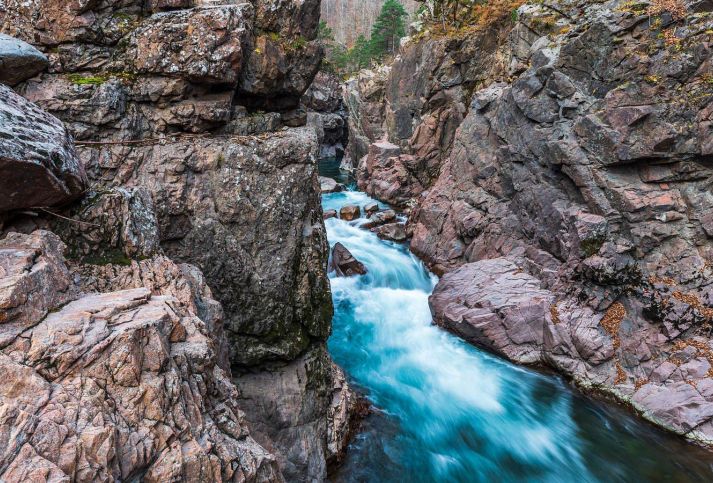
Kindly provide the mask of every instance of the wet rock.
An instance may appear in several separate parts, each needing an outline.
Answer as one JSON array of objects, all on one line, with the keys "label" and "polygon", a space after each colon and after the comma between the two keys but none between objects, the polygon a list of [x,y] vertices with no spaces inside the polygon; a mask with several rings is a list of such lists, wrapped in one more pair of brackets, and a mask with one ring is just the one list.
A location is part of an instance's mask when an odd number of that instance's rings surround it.
[{"label": "wet rock", "polygon": [[288,364],[271,370],[235,375],[234,380],[240,392],[240,401],[244,401],[245,413],[251,428],[251,434],[265,447],[274,449],[278,457],[278,463],[287,481],[325,481],[327,468],[324,454],[329,459],[335,458],[344,446],[350,423],[348,415],[352,413],[357,399],[346,382],[342,370],[332,363],[325,349],[319,348],[311,350]]},{"label": "wet rock", "polygon": [[385,210],[379,211],[373,214],[369,217],[368,221],[361,225],[364,228],[369,229],[392,222],[396,220],[396,211],[389,209]]},{"label": "wet rock", "polygon": [[407,234],[405,229],[405,225],[401,223],[389,223],[370,229],[376,233],[379,238],[392,241],[401,242],[407,240]]},{"label": "wet rock", "polygon": [[0,34],[0,82],[12,86],[32,77],[47,68],[49,62],[46,56],[34,47],[23,41],[4,34]]},{"label": "wet rock", "polygon": [[344,190],[344,186],[331,178],[325,177],[319,177],[320,187],[321,193],[330,193],[339,192]]},{"label": "wet rock", "polygon": [[367,269],[361,262],[357,260],[345,246],[340,243],[336,243],[332,249],[330,260],[330,271],[335,271],[338,276],[342,276],[363,275],[367,273]]},{"label": "wet rock", "polygon": [[377,202],[371,202],[364,206],[364,211],[368,218],[374,214],[379,210],[379,206]]},{"label": "wet rock", "polygon": [[347,221],[351,221],[356,219],[360,217],[361,213],[359,207],[355,205],[345,205],[340,209],[339,214],[339,218]]},{"label": "wet rock", "polygon": [[83,167],[76,155],[71,135],[60,121],[37,106],[14,93],[10,88],[0,85],[0,137],[3,141],[0,145],[0,212],[37,207],[50,207],[67,203],[81,196],[88,186],[88,181]]},{"label": "wet rock", "polygon": [[332,209],[333,210],[325,210],[323,214],[323,219],[325,220],[331,218],[336,218],[337,216],[337,211]]}]

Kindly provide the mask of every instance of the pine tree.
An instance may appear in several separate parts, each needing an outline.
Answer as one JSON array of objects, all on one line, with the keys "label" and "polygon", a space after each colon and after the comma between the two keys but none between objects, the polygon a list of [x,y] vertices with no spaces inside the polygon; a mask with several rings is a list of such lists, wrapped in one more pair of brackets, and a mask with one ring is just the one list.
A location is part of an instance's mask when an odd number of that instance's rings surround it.
[{"label": "pine tree", "polygon": [[369,51],[371,58],[380,59],[385,55],[392,55],[397,51],[400,39],[405,36],[405,20],[408,14],[402,5],[396,0],[386,0],[382,8],[379,16],[372,27],[371,38],[369,42]]}]

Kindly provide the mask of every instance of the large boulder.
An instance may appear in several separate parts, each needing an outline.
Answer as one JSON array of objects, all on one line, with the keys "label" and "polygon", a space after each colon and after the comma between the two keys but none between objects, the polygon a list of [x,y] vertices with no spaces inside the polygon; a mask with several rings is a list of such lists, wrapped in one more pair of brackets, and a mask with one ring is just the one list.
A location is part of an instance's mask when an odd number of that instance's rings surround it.
[{"label": "large boulder", "polygon": [[92,288],[109,291],[82,295],[86,272],[79,271],[70,276],[59,239],[50,232],[38,231],[30,235],[12,234],[0,241],[0,305],[5,316],[0,322],[0,369],[5,381],[0,392],[0,481],[128,480],[139,473],[144,480],[281,481],[275,458],[251,438],[238,403],[238,394],[219,358],[220,311],[193,267],[178,267],[163,256],[124,268],[113,278],[102,277],[106,285],[93,284]]},{"label": "large boulder", "polygon": [[208,7],[172,11],[153,15],[131,34],[125,59],[133,61],[130,69],[140,74],[157,74],[175,76],[180,76],[194,82],[212,84],[227,84],[235,86],[238,82],[245,56],[244,49],[250,30],[253,12],[250,4],[245,3],[238,5],[226,5],[218,8]]},{"label": "large boulder", "polygon": [[84,169],[75,152],[72,137],[61,121],[20,96],[8,87],[0,85],[0,138],[4,139],[0,145],[0,212],[38,207],[50,207],[67,203],[77,198],[87,189],[88,181]]},{"label": "large boulder", "polygon": [[320,189],[321,193],[330,193],[339,192],[344,190],[344,186],[339,183],[331,178],[319,176],[319,180],[320,184]]},{"label": "large boulder", "polygon": [[357,167],[357,174],[358,186],[368,194],[383,201],[399,207],[406,207],[412,199],[420,193],[423,189],[417,178],[413,175],[416,159],[410,155],[402,154],[398,146],[385,141],[370,144],[368,154],[361,159]]},{"label": "large boulder", "polygon": [[49,64],[47,57],[41,52],[31,45],[23,41],[5,34],[0,33],[0,82],[12,86],[32,77],[45,69]]},{"label": "large boulder", "polygon": [[346,205],[341,207],[339,211],[339,215],[340,219],[347,221],[352,221],[360,217],[361,214],[359,206],[355,205]]}]

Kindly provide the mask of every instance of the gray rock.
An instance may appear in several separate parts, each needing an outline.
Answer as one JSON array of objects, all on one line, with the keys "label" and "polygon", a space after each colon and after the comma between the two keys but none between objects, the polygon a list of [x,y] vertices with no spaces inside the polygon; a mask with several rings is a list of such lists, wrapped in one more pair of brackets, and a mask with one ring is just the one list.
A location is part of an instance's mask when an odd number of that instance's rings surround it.
[{"label": "gray rock", "polygon": [[371,202],[364,206],[364,211],[367,216],[371,216],[379,210],[379,206],[377,202]]},{"label": "gray rock", "polygon": [[338,276],[365,275],[368,271],[364,264],[357,260],[345,246],[338,242],[332,248],[329,266],[330,271],[335,271]]},{"label": "gray rock", "polygon": [[360,226],[366,229],[371,229],[384,224],[390,223],[396,220],[396,211],[389,209],[385,210],[379,211],[370,216],[367,222],[364,223]]},{"label": "gray rock", "polygon": [[23,41],[5,34],[0,33],[0,82],[13,86],[36,75],[48,67],[49,62],[46,56],[41,52],[31,45]]},{"label": "gray rock", "polygon": [[371,229],[376,233],[379,238],[394,241],[401,242],[407,240],[407,234],[405,229],[405,225],[401,223],[389,223]]},{"label": "gray rock", "polygon": [[0,212],[39,207],[50,207],[67,203],[81,196],[87,188],[88,181],[83,167],[75,152],[72,137],[61,121],[20,96],[6,86],[0,85],[0,178]]},{"label": "gray rock", "polygon": [[319,176],[320,189],[321,193],[329,193],[340,192],[344,190],[344,186],[331,178]]}]

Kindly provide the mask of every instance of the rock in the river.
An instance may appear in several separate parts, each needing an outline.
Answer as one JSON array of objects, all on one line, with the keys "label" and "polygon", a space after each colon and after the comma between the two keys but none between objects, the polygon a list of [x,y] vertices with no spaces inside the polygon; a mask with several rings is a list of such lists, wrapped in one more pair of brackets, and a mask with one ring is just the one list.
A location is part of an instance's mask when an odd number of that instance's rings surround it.
[{"label": "rock in the river", "polygon": [[355,219],[359,218],[361,214],[359,206],[355,205],[346,205],[340,208],[339,217],[344,220],[349,221],[355,220]]},{"label": "rock in the river", "polygon": [[407,235],[404,223],[389,223],[370,229],[376,233],[378,237],[383,239],[400,242],[407,239]]},{"label": "rock in the river", "polygon": [[337,211],[333,209],[329,210],[325,210],[323,214],[323,219],[325,220],[331,218],[336,218],[337,216]]},{"label": "rock in the river", "polygon": [[12,86],[34,76],[45,69],[49,64],[47,57],[41,52],[31,45],[23,41],[5,34],[0,33],[0,82]]},{"label": "rock in the river", "polygon": [[8,86],[0,85],[0,178],[0,212],[37,207],[50,207],[63,204],[76,199],[86,190],[88,183],[84,169],[76,154],[71,136],[61,121],[15,93]]},{"label": "rock in the river", "polygon": [[379,206],[377,202],[371,202],[364,206],[364,211],[368,218],[369,217],[371,216],[379,210]]},{"label": "rock in the river", "polygon": [[324,177],[320,176],[319,178],[320,186],[321,193],[329,193],[340,192],[344,190],[344,186],[339,183],[333,179],[328,177]]},{"label": "rock in the river", "polygon": [[373,214],[369,217],[368,221],[361,225],[364,228],[369,229],[392,222],[396,220],[396,211],[389,209],[379,211]]},{"label": "rock in the river", "polygon": [[315,348],[285,366],[268,370],[243,374],[234,379],[240,392],[240,403],[251,408],[246,415],[255,439],[266,447],[275,450],[286,481],[325,481],[328,462],[338,458],[346,441],[357,399],[346,382],[342,371],[332,362],[324,348]]},{"label": "rock in the river", "polygon": [[335,271],[340,276],[344,276],[363,275],[367,273],[367,269],[364,264],[357,260],[345,246],[338,242],[334,246],[331,252],[330,267],[330,271]]}]

